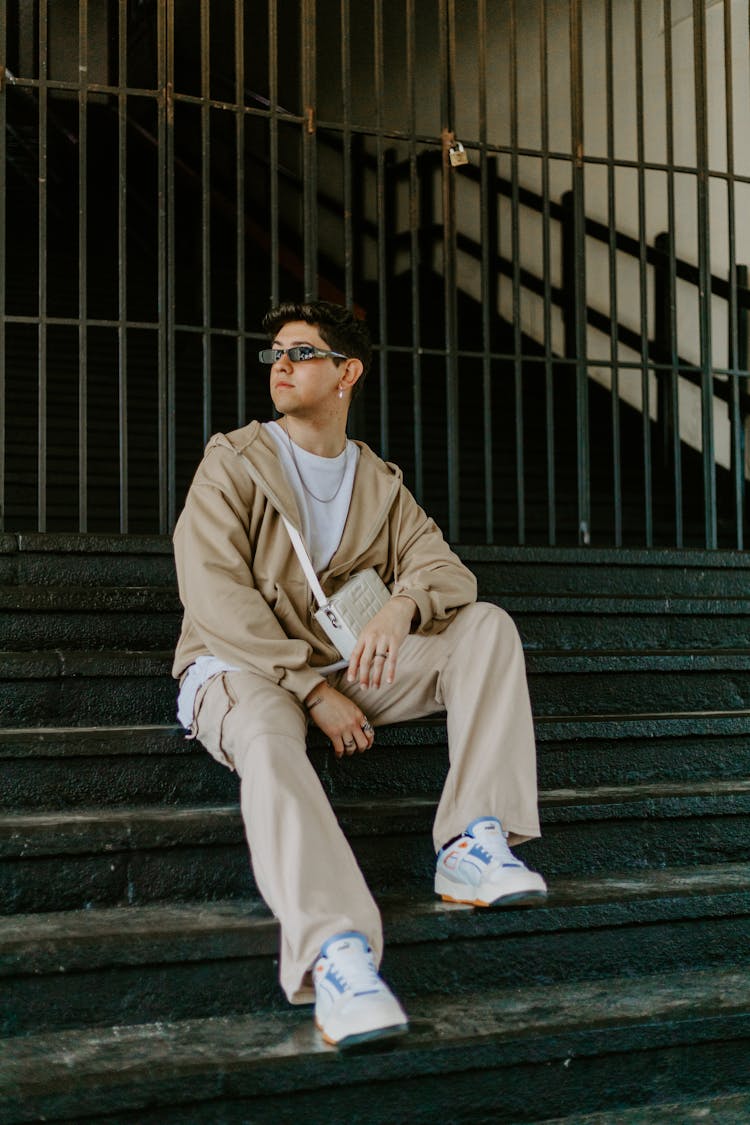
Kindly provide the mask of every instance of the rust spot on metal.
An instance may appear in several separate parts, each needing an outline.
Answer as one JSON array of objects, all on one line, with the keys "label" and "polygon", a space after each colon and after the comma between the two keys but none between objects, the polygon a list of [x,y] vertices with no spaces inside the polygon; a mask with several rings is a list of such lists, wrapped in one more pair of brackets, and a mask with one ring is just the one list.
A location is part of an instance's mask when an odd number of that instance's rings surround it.
[{"label": "rust spot on metal", "polygon": [[311,106],[307,106],[305,112],[307,133],[312,134],[316,132],[315,115],[315,109]]}]

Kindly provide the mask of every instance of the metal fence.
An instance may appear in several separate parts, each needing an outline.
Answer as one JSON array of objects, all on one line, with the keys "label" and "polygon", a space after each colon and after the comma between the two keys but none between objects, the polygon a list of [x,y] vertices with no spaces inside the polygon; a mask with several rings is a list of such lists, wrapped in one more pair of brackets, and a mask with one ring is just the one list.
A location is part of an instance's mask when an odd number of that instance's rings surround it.
[{"label": "metal fence", "polygon": [[271,414],[266,385],[254,359],[262,313],[279,299],[322,296],[366,311],[376,343],[376,362],[352,420],[352,432],[401,465],[418,498],[457,542],[745,547],[749,233],[750,142],[741,129],[750,101],[747,0],[385,0],[233,0],[213,5],[207,0],[9,0],[0,10],[3,248],[0,257],[0,525],[4,530],[169,531],[207,436]]}]

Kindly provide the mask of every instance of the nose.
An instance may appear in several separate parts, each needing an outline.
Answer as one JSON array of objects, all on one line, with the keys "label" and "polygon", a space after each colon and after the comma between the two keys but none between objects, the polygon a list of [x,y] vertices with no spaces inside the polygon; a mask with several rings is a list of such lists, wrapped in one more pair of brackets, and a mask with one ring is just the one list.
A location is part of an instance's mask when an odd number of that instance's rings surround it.
[{"label": "nose", "polygon": [[292,364],[289,358],[286,350],[284,350],[281,356],[272,365],[272,370],[288,372],[292,369]]}]

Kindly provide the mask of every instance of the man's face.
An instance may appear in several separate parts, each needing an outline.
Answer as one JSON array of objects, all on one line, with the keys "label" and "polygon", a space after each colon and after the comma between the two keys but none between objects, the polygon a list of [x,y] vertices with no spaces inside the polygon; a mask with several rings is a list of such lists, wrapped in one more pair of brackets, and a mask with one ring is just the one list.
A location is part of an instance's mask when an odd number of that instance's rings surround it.
[{"label": "man's face", "polygon": [[[270,392],[275,407],[281,414],[304,415],[316,414],[333,406],[338,397],[338,389],[344,370],[344,365],[337,367],[331,357],[292,362],[286,354],[270,366]],[[275,349],[286,349],[305,344],[328,351],[333,349],[323,340],[316,327],[301,321],[293,321],[283,325],[270,345]]]}]

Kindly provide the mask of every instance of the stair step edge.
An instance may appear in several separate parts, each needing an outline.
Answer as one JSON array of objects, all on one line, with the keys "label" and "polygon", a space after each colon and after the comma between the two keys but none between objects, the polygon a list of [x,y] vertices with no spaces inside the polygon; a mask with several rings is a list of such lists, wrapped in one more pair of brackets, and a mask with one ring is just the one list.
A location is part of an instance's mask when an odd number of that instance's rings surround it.
[{"label": "stair step edge", "polygon": [[[653,672],[661,670],[694,672],[707,671],[750,671],[750,650],[729,648],[702,650],[647,649],[629,650],[526,650],[527,671],[532,675],[551,673]],[[8,681],[91,676],[169,676],[174,657],[173,651],[155,649],[132,651],[91,650],[79,651],[50,650],[0,651],[0,679]]]},{"label": "stair step edge", "polygon": [[[45,813],[40,812],[0,814],[0,856],[24,860],[33,856],[84,853],[94,850],[106,852],[162,847],[238,843],[243,837],[238,803],[182,807],[157,806],[93,809]],[[650,784],[621,787],[608,786],[578,790],[553,790],[540,793],[539,802],[542,825],[627,818],[746,815],[750,810],[750,780],[743,778],[668,785],[663,793],[662,786]],[[334,801],[334,808],[345,830],[353,835],[408,834],[426,831],[433,817],[436,798],[420,797]]]},{"label": "stair step edge", "polygon": [[721,1094],[714,1097],[654,1103],[582,1114],[577,1113],[562,1117],[548,1118],[538,1121],[536,1125],[677,1125],[689,1125],[693,1122],[715,1125],[745,1125],[750,1119],[750,1091],[743,1093]]},{"label": "stair step edge", "polygon": [[[85,971],[104,966],[240,957],[275,956],[278,950],[278,923],[258,900],[227,900],[223,902],[134,906],[0,917],[0,976]],[[520,909],[479,911],[444,903],[433,897],[415,898],[384,896],[381,900],[387,943],[478,938],[498,935],[549,932],[586,926],[632,925],[634,907],[639,905],[638,923],[746,913],[750,907],[750,863],[658,869],[603,876],[583,876],[555,879],[547,898],[531,901]]]},{"label": "stair step edge", "polygon": [[[746,1036],[750,1017],[750,979],[744,971],[720,969],[505,989],[468,996],[425,995],[410,1004],[411,1033],[383,1053],[347,1057],[346,1076],[352,1082],[392,1077],[396,1063],[400,1080],[420,1074],[466,1069],[466,1047],[471,1044],[471,1068],[508,1066],[532,1059],[571,1057],[581,1043],[586,1053],[611,1052],[637,1041],[642,1047],[662,1043],[695,1042],[702,1036]],[[0,1075],[3,1089],[14,1092],[0,1103],[12,1111],[25,1099],[54,1098],[74,1090],[80,1113],[107,1105],[109,1089],[117,1090],[130,1108],[149,1103],[161,1081],[171,1102],[195,1100],[197,1090],[219,1097],[230,1074],[232,1096],[242,1095],[242,1075],[247,1079],[246,1094],[279,1093],[299,1088],[303,1069],[310,1086],[337,1086],[342,1082],[341,1056],[322,1042],[307,1011],[292,1011],[41,1034],[13,1041],[4,1046]],[[122,1090],[123,1070],[127,1070],[128,1092]]]},{"label": "stair step edge", "polygon": [[[538,742],[607,738],[626,739],[636,737],[697,737],[714,734],[744,734],[750,732],[750,710],[729,711],[614,713],[534,716]],[[102,726],[58,726],[0,728],[0,757],[59,756],[86,754],[85,742],[93,743],[92,754],[121,753],[121,744],[142,739],[147,741],[137,749],[137,754],[165,752],[160,740],[169,743],[168,752],[193,753],[196,745],[185,739],[185,731],[176,724],[153,723],[149,724]],[[444,715],[437,715],[378,727],[378,740],[384,744],[443,743],[446,736]],[[325,738],[312,729],[309,733],[311,745],[325,746]]]}]

